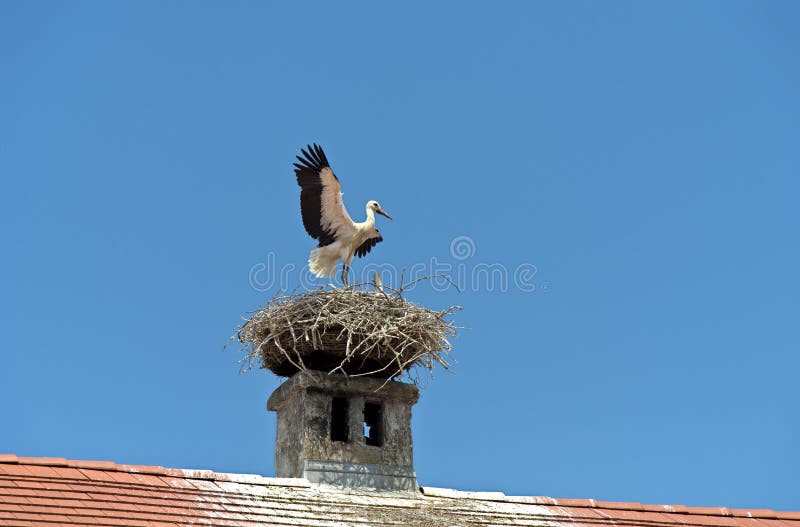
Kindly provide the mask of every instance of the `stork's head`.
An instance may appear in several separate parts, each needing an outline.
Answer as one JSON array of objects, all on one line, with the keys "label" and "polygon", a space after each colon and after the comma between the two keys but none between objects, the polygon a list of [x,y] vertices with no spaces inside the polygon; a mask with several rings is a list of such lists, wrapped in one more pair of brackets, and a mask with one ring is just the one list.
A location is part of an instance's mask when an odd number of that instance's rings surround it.
[{"label": "stork's head", "polygon": [[391,216],[383,209],[377,201],[372,200],[367,203],[366,209],[374,212],[375,213],[380,214],[386,217],[391,220]]}]

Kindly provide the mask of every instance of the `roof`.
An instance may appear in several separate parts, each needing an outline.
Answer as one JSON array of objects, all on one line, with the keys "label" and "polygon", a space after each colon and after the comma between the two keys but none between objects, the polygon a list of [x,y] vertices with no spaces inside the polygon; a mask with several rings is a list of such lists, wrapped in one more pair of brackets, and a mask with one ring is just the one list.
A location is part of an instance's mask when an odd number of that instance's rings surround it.
[{"label": "roof", "polygon": [[171,469],[153,466],[121,465],[104,461],[70,461],[58,458],[34,458],[0,455],[0,526],[104,525],[113,526],[150,526],[155,527],[191,525],[248,526],[282,525],[332,527],[383,525],[454,526],[502,525],[555,527],[566,526],[575,527],[604,525],[654,527],[691,526],[726,527],[800,527],[800,513],[765,510],[743,510],[606,502],[592,500],[507,496],[499,492],[469,492],[423,487],[417,497],[381,494],[352,493],[312,487],[305,479],[272,478],[246,474],[228,474],[202,470]]}]

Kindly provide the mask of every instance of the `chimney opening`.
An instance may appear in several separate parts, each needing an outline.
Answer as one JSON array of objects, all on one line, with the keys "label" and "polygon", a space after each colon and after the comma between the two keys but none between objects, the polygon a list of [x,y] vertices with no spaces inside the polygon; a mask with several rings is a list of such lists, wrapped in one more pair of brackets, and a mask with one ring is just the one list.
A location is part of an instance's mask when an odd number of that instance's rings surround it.
[{"label": "chimney opening", "polygon": [[383,443],[383,423],[382,408],[379,403],[366,402],[363,410],[364,420],[364,442],[368,445],[381,447]]},{"label": "chimney opening", "polygon": [[332,400],[330,428],[331,432],[330,437],[332,441],[345,442],[349,441],[349,435],[348,431],[349,427],[348,421],[349,407],[349,402],[346,398],[340,397],[334,397]]}]

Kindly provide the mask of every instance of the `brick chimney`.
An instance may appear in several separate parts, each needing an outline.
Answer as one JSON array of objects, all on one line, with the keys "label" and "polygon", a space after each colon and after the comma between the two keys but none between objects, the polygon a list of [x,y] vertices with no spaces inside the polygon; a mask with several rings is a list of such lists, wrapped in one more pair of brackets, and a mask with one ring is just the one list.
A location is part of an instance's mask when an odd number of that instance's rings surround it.
[{"label": "brick chimney", "polygon": [[413,467],[411,420],[411,409],[420,396],[416,386],[400,382],[363,377],[350,377],[319,372],[299,372],[288,379],[271,394],[266,409],[277,412],[277,434],[275,450],[275,468],[277,477],[306,478],[313,484],[365,491],[381,491],[416,493],[418,488]]}]

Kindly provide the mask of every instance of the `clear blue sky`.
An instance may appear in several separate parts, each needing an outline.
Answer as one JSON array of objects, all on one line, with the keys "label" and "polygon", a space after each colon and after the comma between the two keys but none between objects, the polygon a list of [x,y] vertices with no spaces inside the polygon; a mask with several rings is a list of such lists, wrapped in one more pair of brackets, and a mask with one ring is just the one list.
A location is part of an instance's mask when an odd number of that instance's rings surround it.
[{"label": "clear blue sky", "polygon": [[[417,288],[411,299],[435,308],[463,304],[458,321],[467,328],[456,341],[457,375],[437,372],[414,411],[415,465],[421,484],[532,495],[800,510],[800,345],[800,35],[798,2],[420,2],[411,4],[232,2],[4,2],[0,3],[0,233],[0,323],[3,359],[0,369],[0,452],[273,475],[274,418],[264,403],[280,380],[263,370],[239,376],[236,353],[220,351],[244,313],[264,303],[278,288],[261,291],[251,285],[250,270],[274,256],[276,265],[303,265],[312,243],[302,229],[291,162],[301,145],[322,143],[340,179],[351,214],[361,220],[365,200],[377,198],[396,220],[379,222],[385,240],[365,261],[409,267],[420,262],[535,266],[534,289],[471,287],[461,294]],[[473,241],[464,261],[451,254],[451,241],[462,235]]]}]

